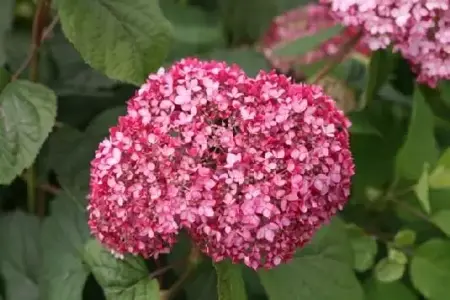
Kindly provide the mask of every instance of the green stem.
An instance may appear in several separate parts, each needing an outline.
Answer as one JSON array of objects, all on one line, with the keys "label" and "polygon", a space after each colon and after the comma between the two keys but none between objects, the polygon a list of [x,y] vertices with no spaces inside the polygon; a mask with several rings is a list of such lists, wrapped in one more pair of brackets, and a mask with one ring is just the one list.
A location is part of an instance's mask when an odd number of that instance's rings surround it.
[{"label": "green stem", "polygon": [[411,206],[407,203],[403,201],[401,201],[395,198],[390,198],[390,200],[394,202],[397,206],[402,208],[407,211],[426,222],[431,223],[429,224],[434,224],[427,215],[423,213],[419,210]]},{"label": "green stem", "polygon": [[170,299],[174,297],[178,291],[180,287],[181,287],[197,268],[201,261],[201,254],[199,250],[196,246],[192,244],[191,247],[190,253],[187,259],[186,266],[185,270],[184,271],[181,275],[179,279],[164,293],[164,298],[162,299]]},{"label": "green stem", "polygon": [[433,224],[433,223],[428,216],[420,211],[420,210],[413,207],[404,201],[399,200],[399,198],[413,191],[413,186],[410,186],[401,190],[396,190],[399,180],[396,176],[393,181],[392,183],[387,190],[386,194],[384,196],[386,200],[391,201],[397,205],[398,207],[402,208],[407,211],[419,218],[429,223]]},{"label": "green stem", "polygon": [[[51,0],[39,0],[36,9],[34,16],[32,30],[32,38],[30,48],[29,61],[30,65],[29,72],[29,81],[37,82],[39,78],[39,55],[38,50],[41,44],[44,31],[50,14]],[[27,202],[29,213],[34,213],[36,209],[36,179],[34,165],[31,165],[29,169],[26,171],[27,189]],[[19,76],[13,76],[14,80]],[[39,203],[39,207],[44,204]],[[45,199],[41,200],[45,202]]]},{"label": "green stem", "polygon": [[192,266],[188,265],[186,269],[180,277],[170,288],[165,294],[166,298],[168,299],[172,299],[178,291],[183,285],[190,276],[192,273],[194,269]]}]

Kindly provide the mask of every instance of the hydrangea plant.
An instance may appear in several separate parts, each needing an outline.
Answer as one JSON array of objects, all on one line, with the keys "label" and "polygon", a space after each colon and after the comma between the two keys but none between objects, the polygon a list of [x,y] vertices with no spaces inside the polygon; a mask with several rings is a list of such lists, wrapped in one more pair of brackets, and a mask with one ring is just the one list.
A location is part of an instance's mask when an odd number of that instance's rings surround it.
[{"label": "hydrangea plant", "polygon": [[419,300],[448,300],[450,291],[450,215],[450,161],[449,10],[450,0],[316,0],[74,0],[5,0],[0,2],[0,300]]}]

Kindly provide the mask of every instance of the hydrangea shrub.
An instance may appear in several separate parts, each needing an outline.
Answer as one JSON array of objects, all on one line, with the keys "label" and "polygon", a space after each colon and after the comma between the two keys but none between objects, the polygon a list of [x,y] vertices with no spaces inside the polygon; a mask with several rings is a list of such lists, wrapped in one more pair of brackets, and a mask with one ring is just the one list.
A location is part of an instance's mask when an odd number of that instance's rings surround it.
[{"label": "hydrangea shrub", "polygon": [[448,299],[450,271],[450,138],[450,95],[447,40],[449,0],[345,0],[295,1],[259,0],[163,0],[5,0],[0,5],[0,300],[298,300],[441,300]]}]

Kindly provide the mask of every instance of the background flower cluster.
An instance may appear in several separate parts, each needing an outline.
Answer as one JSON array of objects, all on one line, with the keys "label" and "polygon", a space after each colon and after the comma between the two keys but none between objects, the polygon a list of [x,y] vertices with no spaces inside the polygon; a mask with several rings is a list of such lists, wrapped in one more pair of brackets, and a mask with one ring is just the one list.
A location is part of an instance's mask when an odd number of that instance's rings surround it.
[{"label": "background flower cluster", "polygon": [[390,0],[372,0],[368,1],[362,0],[321,0],[321,3],[327,4],[333,15],[345,25],[358,27],[365,31],[365,41],[372,50],[385,48],[391,45],[395,51],[399,51],[411,64],[414,71],[418,75],[417,80],[434,87],[440,79],[450,79],[450,13],[448,0],[402,0],[398,1]]}]

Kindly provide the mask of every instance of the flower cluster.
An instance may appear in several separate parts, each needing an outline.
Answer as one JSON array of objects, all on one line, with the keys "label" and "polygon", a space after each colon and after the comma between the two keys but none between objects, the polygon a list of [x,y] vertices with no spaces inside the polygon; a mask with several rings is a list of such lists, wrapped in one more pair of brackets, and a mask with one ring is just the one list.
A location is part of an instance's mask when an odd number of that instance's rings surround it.
[{"label": "flower cluster", "polygon": [[285,76],[261,71],[255,78],[249,78],[238,66],[212,61],[199,61],[193,57],[176,62],[167,72],[163,69],[149,76],[147,81],[128,102],[127,115],[119,118],[118,125],[110,129],[110,137],[101,143],[92,162],[88,212],[91,231],[105,245],[116,254],[131,253],[149,257],[168,252],[180,229],[185,229],[200,249],[217,261],[228,258],[255,268],[263,267],[270,268],[290,259],[296,249],[309,241],[315,231],[345,205],[350,191],[350,180],[354,170],[348,139],[349,121],[320,87],[292,83]]},{"label": "flower cluster", "polygon": [[[331,16],[330,11],[327,7],[316,4],[309,4],[289,11],[275,18],[262,40],[262,51],[266,57],[274,67],[285,73],[289,71],[293,64],[310,64],[321,60],[336,53],[343,44],[357,34],[358,30],[352,27],[348,27],[340,34],[332,38],[321,45],[315,50],[300,56],[286,56],[280,57],[275,54],[274,50],[282,46],[298,39],[316,34],[320,31],[335,26],[338,22]],[[369,48],[363,43],[358,43],[353,51],[367,57],[370,53]]]},{"label": "flower cluster", "polygon": [[411,63],[413,69],[418,75],[418,81],[434,87],[440,79],[450,79],[450,0],[321,0],[321,2],[327,4],[340,21],[345,25],[362,27],[367,34],[365,39],[370,48],[374,50],[386,47],[391,44]]}]

